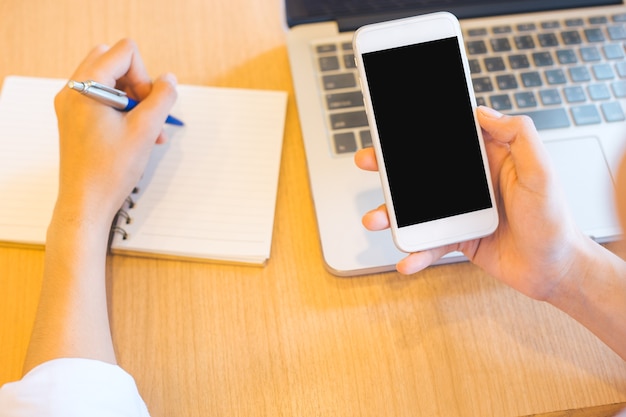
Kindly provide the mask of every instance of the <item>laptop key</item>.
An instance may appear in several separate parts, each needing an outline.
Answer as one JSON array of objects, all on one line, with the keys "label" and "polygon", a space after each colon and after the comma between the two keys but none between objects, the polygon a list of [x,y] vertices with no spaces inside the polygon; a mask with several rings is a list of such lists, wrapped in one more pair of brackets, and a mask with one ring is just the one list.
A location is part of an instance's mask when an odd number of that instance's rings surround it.
[{"label": "laptop key", "polygon": [[565,87],[563,91],[564,91],[565,96],[568,103],[576,103],[585,102],[587,99],[586,95],[582,87],[578,86],[573,86],[569,87]]},{"label": "laptop key", "polygon": [[556,89],[548,89],[540,91],[541,102],[545,105],[557,105],[562,103],[561,97],[558,90]]},{"label": "laptop key", "polygon": [[352,92],[329,94],[326,95],[327,108],[330,110],[340,109],[354,107],[359,107],[364,105],[362,93],[359,91],[352,91]]},{"label": "laptop key", "polygon": [[492,49],[496,52],[510,51],[512,49],[509,41],[508,38],[494,38],[496,39],[491,39],[490,42]]},{"label": "laptop key", "polygon": [[528,88],[533,87],[538,87],[542,85],[543,83],[541,79],[540,73],[532,71],[534,72],[530,72],[522,73],[521,76],[523,85]]},{"label": "laptop key", "polygon": [[492,32],[495,34],[500,34],[511,33],[512,31],[512,27],[508,25],[499,25],[501,26],[496,26],[492,28]]},{"label": "laptop key", "polygon": [[354,112],[349,112],[332,114],[330,115],[331,125],[334,130],[367,126],[368,123],[365,111],[356,111]]},{"label": "laptop key", "polygon": [[339,154],[356,152],[357,148],[357,145],[354,133],[350,132],[340,133],[334,135],[335,152]]},{"label": "laptop key", "polygon": [[539,43],[542,47],[552,47],[560,45],[558,39],[554,33],[543,33],[537,35]]},{"label": "laptop key", "polygon": [[506,93],[501,95],[495,95],[490,97],[490,102],[492,108],[499,111],[510,110],[512,109],[512,103],[510,97]]},{"label": "laptop key", "polygon": [[531,67],[527,56],[523,54],[518,54],[516,55],[512,55],[508,57],[510,67],[513,69],[518,69],[527,68]]},{"label": "laptop key", "polygon": [[609,45],[604,45],[602,49],[605,57],[610,60],[619,60],[624,59],[625,56],[624,51],[622,46],[618,44],[607,44]]},{"label": "laptop key", "polygon": [[590,73],[586,67],[578,66],[580,67],[571,67],[569,70],[569,74],[572,81],[577,82],[583,82],[591,80],[591,75]]},{"label": "laptop key", "polygon": [[626,22],[626,13],[620,13],[612,16],[612,20],[615,22]]},{"label": "laptop key", "polygon": [[474,89],[476,93],[481,93],[486,92],[493,91],[493,85],[490,78],[488,77],[480,77],[478,78],[473,78],[472,81]]},{"label": "laptop key", "polygon": [[500,57],[493,57],[489,58],[484,59],[484,65],[488,72],[502,71],[505,69],[505,65],[503,59]]},{"label": "laptop key", "polygon": [[604,35],[601,29],[599,28],[589,28],[584,30],[584,33],[586,38],[588,42],[603,42],[605,39]]},{"label": "laptop key", "polygon": [[506,90],[515,89],[519,86],[518,85],[517,81],[514,75],[510,74],[506,74],[504,75],[500,75],[496,77],[496,81],[499,89],[502,90]]},{"label": "laptop key", "polygon": [[546,21],[541,23],[541,28],[547,30],[560,28],[561,25],[560,25],[559,21]]},{"label": "laptop key", "polygon": [[611,40],[622,40],[626,39],[626,28],[623,28],[625,27],[620,25],[618,26],[611,26],[607,28],[608,33]]},{"label": "laptop key", "polygon": [[534,31],[537,29],[536,24],[531,22],[532,23],[526,23],[518,24],[517,26],[517,30],[521,32]]},{"label": "laptop key", "polygon": [[356,64],[354,54],[347,54],[343,56],[343,60],[345,68],[352,69],[356,68]]},{"label": "laptop key", "polygon": [[606,100],[611,98],[610,92],[608,88],[605,84],[592,84],[587,87],[587,91],[591,99],[595,101],[602,100]]},{"label": "laptop key", "polygon": [[615,68],[620,78],[626,78],[626,62],[623,61],[615,64]]},{"label": "laptop key", "polygon": [[565,21],[565,25],[568,27],[574,27],[583,26],[584,24],[583,19],[579,18],[571,18],[573,19],[568,19]]},{"label": "laptop key", "polygon": [[517,107],[522,108],[527,108],[536,107],[537,103],[536,98],[533,92],[519,92],[514,95]]},{"label": "laptop key", "polygon": [[485,42],[481,40],[476,40],[478,41],[470,41],[466,43],[466,48],[469,55],[483,54],[487,52],[487,48]]},{"label": "laptop key", "polygon": [[526,49],[531,49],[535,47],[535,44],[532,36],[528,35],[522,35],[520,36],[515,36],[514,39],[517,49],[523,50]]},{"label": "laptop key", "polygon": [[480,61],[477,59],[469,59],[470,72],[473,74],[478,74],[482,72]]},{"label": "laptop key", "polygon": [[601,117],[595,105],[585,105],[581,106],[572,107],[571,111],[574,121],[576,125],[583,125],[598,124],[602,122]]},{"label": "laptop key", "polygon": [[471,37],[479,36],[483,36],[487,35],[487,29],[485,28],[478,28],[474,29],[470,29],[467,31],[467,35]]},{"label": "laptop key", "polygon": [[359,132],[359,138],[360,136],[361,144],[362,148],[365,148],[373,146],[372,141],[371,131],[369,130],[364,130]]},{"label": "laptop key", "polygon": [[343,88],[351,88],[356,87],[356,81],[355,77],[353,73],[343,73],[339,74],[327,75],[322,78],[322,82],[325,90],[331,90]]},{"label": "laptop key", "polygon": [[561,37],[564,44],[568,45],[581,44],[582,42],[579,32],[574,30],[575,31],[565,31],[561,32]]},{"label": "laptop key", "polygon": [[569,49],[565,49],[563,50],[559,50],[556,52],[557,56],[557,58],[560,64],[573,64],[578,62],[578,59],[576,54],[573,50]]},{"label": "laptop key", "polygon": [[339,61],[337,56],[323,56],[318,59],[319,68],[321,72],[331,71],[340,69],[339,68]]},{"label": "laptop key", "polygon": [[596,47],[592,46],[588,47],[584,47],[580,48],[580,53],[581,57],[584,62],[591,62],[600,61],[602,58],[600,52]]},{"label": "laptop key", "polygon": [[609,64],[596,64],[592,66],[592,71],[594,75],[597,80],[610,80],[616,78],[612,68]]},{"label": "laptop key", "polygon": [[553,70],[549,70],[545,71],[545,76],[548,83],[549,84],[553,85],[558,84],[564,84],[568,81],[563,70],[559,69],[551,69]]},{"label": "laptop key", "polygon": [[318,45],[316,48],[317,53],[326,53],[335,52],[337,48],[335,44],[326,44],[322,45]]},{"label": "laptop key", "polygon": [[626,98],[626,81],[621,80],[611,83],[611,90],[612,90],[615,97],[620,98]]},{"label": "laptop key", "polygon": [[617,122],[624,121],[626,118],[624,114],[623,110],[619,102],[609,102],[601,104],[601,109],[605,119],[608,122]]},{"label": "laptop key", "polygon": [[550,66],[554,63],[551,55],[550,52],[536,52],[532,54],[533,60],[536,66],[541,67],[546,66]]},{"label": "laptop key", "polygon": [[533,120],[535,127],[539,130],[545,130],[552,129],[569,127],[571,123],[566,111],[561,108],[554,109],[531,111],[520,113],[528,116]]},{"label": "laptop key", "polygon": [[608,18],[605,16],[593,16],[588,19],[589,23],[593,25],[597,25],[596,24],[600,25],[608,23]]}]

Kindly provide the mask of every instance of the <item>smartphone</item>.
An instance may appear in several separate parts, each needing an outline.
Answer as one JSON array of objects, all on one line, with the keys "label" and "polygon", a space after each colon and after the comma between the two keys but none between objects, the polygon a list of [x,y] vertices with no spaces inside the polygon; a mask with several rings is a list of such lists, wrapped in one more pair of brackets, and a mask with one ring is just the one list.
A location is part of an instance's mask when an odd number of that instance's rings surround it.
[{"label": "smartphone", "polygon": [[377,160],[394,243],[402,251],[413,252],[482,237],[494,232],[498,224],[498,214],[481,130],[476,118],[476,103],[459,22],[455,16],[445,11],[369,25],[357,29],[353,39],[356,61]]}]

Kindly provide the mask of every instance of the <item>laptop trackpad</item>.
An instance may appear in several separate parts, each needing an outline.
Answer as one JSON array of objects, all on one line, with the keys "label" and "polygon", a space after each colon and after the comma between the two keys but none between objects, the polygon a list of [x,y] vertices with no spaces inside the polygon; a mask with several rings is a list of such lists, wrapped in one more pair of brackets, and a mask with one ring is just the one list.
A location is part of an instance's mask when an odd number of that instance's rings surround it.
[{"label": "laptop trackpad", "polygon": [[611,174],[598,139],[594,137],[587,137],[575,139],[561,140],[546,142],[545,145],[555,165],[570,208],[578,225],[586,234],[601,239],[619,233],[619,228],[614,209],[614,189]]}]

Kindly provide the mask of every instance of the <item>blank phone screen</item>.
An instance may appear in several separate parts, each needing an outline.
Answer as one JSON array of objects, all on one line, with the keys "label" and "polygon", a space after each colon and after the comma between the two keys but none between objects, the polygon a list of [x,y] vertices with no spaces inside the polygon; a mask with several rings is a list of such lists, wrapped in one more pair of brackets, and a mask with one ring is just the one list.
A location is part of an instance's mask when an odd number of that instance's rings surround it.
[{"label": "blank phone screen", "polygon": [[399,228],[492,207],[467,85],[457,38],[453,37],[445,39],[363,54],[363,60],[395,212]]}]

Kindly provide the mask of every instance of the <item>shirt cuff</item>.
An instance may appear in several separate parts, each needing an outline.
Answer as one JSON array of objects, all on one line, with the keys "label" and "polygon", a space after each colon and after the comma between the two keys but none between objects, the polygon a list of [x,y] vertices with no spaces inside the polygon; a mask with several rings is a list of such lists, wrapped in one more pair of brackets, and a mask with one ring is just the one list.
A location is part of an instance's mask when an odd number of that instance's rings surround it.
[{"label": "shirt cuff", "polygon": [[86,416],[99,417],[149,417],[148,410],[138,391],[133,377],[118,366],[95,360],[79,358],[64,358],[48,361],[34,368],[19,381],[5,384],[0,390],[0,416],[21,417],[39,416],[58,417],[82,417]]}]

